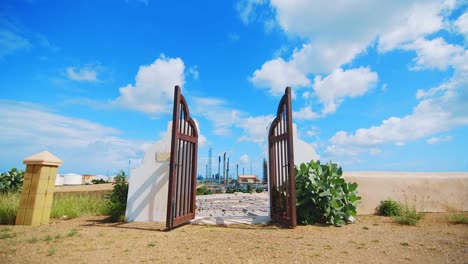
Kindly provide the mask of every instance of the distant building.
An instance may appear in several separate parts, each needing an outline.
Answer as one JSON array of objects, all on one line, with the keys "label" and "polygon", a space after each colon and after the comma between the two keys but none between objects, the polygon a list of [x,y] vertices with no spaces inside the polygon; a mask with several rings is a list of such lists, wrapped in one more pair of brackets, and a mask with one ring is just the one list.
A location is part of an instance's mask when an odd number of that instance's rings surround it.
[{"label": "distant building", "polygon": [[82,177],[82,183],[85,184],[90,184],[92,181],[93,180],[98,178],[94,175],[88,174],[84,174]]},{"label": "distant building", "polygon": [[66,174],[61,175],[64,177],[63,184],[64,185],[81,185],[82,183],[82,179],[83,179],[82,175],[70,173]]},{"label": "distant building", "polygon": [[238,178],[238,182],[241,183],[254,183],[258,182],[257,176],[255,175],[239,175]]},{"label": "distant building", "polygon": [[64,176],[59,174],[57,174],[56,177],[55,186],[63,186],[64,184]]}]

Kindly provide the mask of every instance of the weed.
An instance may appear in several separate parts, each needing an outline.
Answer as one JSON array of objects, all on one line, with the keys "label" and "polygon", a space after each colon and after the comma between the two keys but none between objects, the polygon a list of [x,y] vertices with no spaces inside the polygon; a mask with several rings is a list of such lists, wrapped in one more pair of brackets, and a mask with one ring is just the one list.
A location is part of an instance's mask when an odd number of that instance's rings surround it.
[{"label": "weed", "polygon": [[378,209],[378,213],[381,215],[386,216],[399,216],[402,210],[402,205],[398,202],[391,200],[393,199],[387,199],[389,200],[381,201]]},{"label": "weed", "polygon": [[415,225],[422,219],[423,215],[417,212],[415,206],[409,206],[408,204],[404,204],[406,205],[403,205],[400,213],[398,216],[394,216],[394,218],[399,224],[406,225]]},{"label": "weed", "polygon": [[49,249],[47,255],[47,256],[51,256],[55,254],[56,252],[56,251],[55,247],[53,247]]},{"label": "weed", "polygon": [[445,210],[449,213],[446,218],[449,223],[456,224],[468,224],[468,214],[464,213],[463,207],[463,203],[459,203],[453,202],[444,204],[444,205]]},{"label": "weed", "polygon": [[400,245],[405,246],[409,246],[409,243],[407,242],[401,242]]},{"label": "weed", "polygon": [[468,218],[465,214],[461,213],[455,213],[448,216],[448,220],[450,223],[459,224],[468,224]]},{"label": "weed", "polygon": [[56,234],[55,239],[57,239],[61,238],[61,235],[60,234]]},{"label": "weed", "polygon": [[28,239],[27,242],[32,243],[36,243],[38,240],[38,238],[36,237],[32,237]]},{"label": "weed", "polygon": [[11,230],[9,227],[5,227],[0,230],[2,232],[7,232]]},{"label": "weed", "polygon": [[5,239],[12,238],[16,237],[16,233],[8,233],[4,232],[6,233],[1,233],[0,235],[0,239]]},{"label": "weed", "polygon": [[71,230],[67,235],[69,237],[71,237],[79,234],[79,232],[75,229]]},{"label": "weed", "polygon": [[42,240],[48,242],[52,240],[53,239],[51,235],[47,235],[43,237]]},{"label": "weed", "polygon": [[4,193],[0,193],[0,224],[4,224],[11,225],[15,224],[15,221],[17,212],[18,204],[19,206],[20,193],[13,193],[8,192]]},{"label": "weed", "polygon": [[148,246],[153,247],[156,245],[155,242],[150,242],[149,241]]},{"label": "weed", "polygon": [[365,226],[361,228],[364,230],[369,230],[369,227]]},{"label": "weed", "polygon": [[372,240],[371,242],[375,243],[379,243],[381,241],[377,240]]}]

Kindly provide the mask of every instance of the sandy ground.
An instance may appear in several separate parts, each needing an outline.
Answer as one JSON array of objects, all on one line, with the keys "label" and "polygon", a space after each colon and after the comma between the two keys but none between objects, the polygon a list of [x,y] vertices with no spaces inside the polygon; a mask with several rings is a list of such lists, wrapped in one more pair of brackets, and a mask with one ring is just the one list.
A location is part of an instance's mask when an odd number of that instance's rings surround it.
[{"label": "sandy ground", "polygon": [[446,220],[447,214],[426,214],[423,220],[416,226],[402,226],[395,223],[389,218],[377,216],[358,216],[358,222],[343,227],[299,226],[294,229],[288,229],[273,225],[233,225],[228,227],[214,226],[187,225],[168,231],[160,223],[123,223],[119,224],[102,222],[103,217],[85,217],[69,220],[52,220],[51,224],[37,227],[19,226],[0,226],[0,234],[10,234],[11,238],[0,239],[0,263],[427,263],[468,263],[468,225],[449,224]]}]

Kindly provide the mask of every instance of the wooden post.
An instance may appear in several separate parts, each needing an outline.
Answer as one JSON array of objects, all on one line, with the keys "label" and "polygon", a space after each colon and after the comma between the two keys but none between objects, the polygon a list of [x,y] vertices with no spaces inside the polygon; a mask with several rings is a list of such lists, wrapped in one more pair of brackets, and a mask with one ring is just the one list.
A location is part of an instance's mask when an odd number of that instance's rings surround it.
[{"label": "wooden post", "polygon": [[62,165],[62,161],[48,151],[44,151],[23,159],[23,162],[26,166],[20,200],[16,218],[16,225],[28,225],[35,226],[49,223],[51,209],[55,186],[55,182],[58,166]]}]

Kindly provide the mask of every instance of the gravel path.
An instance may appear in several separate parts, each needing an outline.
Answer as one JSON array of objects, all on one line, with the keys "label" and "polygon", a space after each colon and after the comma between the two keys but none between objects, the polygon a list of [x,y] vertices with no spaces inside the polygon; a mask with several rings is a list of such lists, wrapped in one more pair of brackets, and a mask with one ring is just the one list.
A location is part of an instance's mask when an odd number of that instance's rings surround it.
[{"label": "gravel path", "polygon": [[267,223],[270,221],[269,212],[269,208],[268,193],[264,192],[265,193],[254,193],[250,194],[246,193],[220,194],[197,196],[196,201],[197,210],[196,217],[192,222],[192,224],[214,224],[219,225],[242,224],[254,224]]}]

